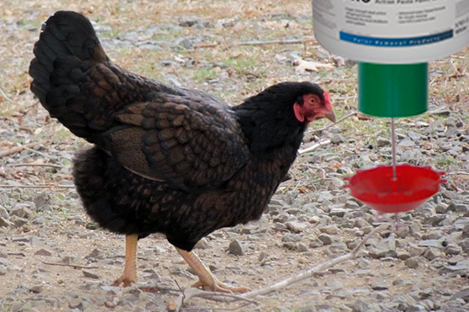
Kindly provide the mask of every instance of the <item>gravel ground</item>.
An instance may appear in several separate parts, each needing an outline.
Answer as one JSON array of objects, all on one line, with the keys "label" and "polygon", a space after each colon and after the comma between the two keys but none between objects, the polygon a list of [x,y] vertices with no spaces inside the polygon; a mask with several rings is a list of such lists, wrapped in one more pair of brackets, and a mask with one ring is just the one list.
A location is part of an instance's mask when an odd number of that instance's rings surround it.
[{"label": "gravel ground", "polygon": [[[360,243],[365,235],[384,222],[373,210],[351,197],[343,179],[361,169],[389,163],[391,154],[389,122],[356,114],[356,66],[317,47],[306,53],[301,51],[303,45],[259,46],[250,50],[255,56],[261,55],[274,69],[262,63],[244,68],[229,62],[205,57],[197,45],[229,39],[228,32],[236,42],[261,40],[252,34],[241,40],[234,34],[238,27],[260,33],[274,27],[287,27],[303,30],[290,36],[282,33],[271,40],[295,40],[307,34],[309,11],[280,12],[267,8],[267,13],[247,13],[237,16],[206,17],[185,15],[176,20],[113,32],[113,23],[95,23],[105,48],[116,62],[141,73],[156,72],[157,78],[171,84],[195,87],[218,95],[233,103],[274,81],[293,80],[321,81],[331,94],[340,116],[354,113],[337,125],[315,124],[305,137],[303,150],[319,142],[328,141],[311,152],[302,153],[270,203],[268,211],[258,222],[214,232],[198,244],[196,252],[210,267],[220,280],[258,289],[308,270],[312,267],[348,253]],[[157,283],[162,289],[145,288],[131,290],[110,286],[124,268],[124,238],[99,229],[84,213],[70,176],[70,166],[74,151],[85,144],[49,118],[28,90],[27,66],[31,57],[32,44],[37,38],[39,24],[49,12],[20,9],[0,4],[2,35],[0,50],[4,62],[0,75],[0,109],[0,280],[0,311],[169,311],[181,292],[197,280],[188,267],[162,235],[153,235],[139,242],[138,271],[140,284]],[[447,171],[440,192],[414,211],[400,214],[397,226],[390,226],[368,239],[357,258],[316,273],[312,277],[275,292],[253,298],[253,304],[237,301],[229,303],[196,298],[187,301],[181,311],[339,311],[371,312],[378,311],[469,311],[469,108],[468,48],[454,56],[431,64],[431,100],[428,113],[412,118],[396,120],[397,134],[397,161]],[[328,64],[334,69],[318,71],[296,71],[292,64],[295,60]],[[163,55],[146,68],[144,53],[159,53]],[[126,51],[134,51],[140,65],[133,64]],[[238,61],[247,56],[240,54]]]}]

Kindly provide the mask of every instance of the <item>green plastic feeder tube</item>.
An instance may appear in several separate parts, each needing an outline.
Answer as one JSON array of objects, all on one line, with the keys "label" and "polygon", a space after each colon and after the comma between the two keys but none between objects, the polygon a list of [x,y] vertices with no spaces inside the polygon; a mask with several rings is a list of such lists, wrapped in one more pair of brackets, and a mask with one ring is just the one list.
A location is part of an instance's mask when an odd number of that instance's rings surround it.
[{"label": "green plastic feeder tube", "polygon": [[393,118],[414,116],[423,113],[427,111],[428,91],[428,63],[406,64],[381,64],[360,62],[358,65],[358,89],[359,101],[358,108],[360,112],[371,116]]}]

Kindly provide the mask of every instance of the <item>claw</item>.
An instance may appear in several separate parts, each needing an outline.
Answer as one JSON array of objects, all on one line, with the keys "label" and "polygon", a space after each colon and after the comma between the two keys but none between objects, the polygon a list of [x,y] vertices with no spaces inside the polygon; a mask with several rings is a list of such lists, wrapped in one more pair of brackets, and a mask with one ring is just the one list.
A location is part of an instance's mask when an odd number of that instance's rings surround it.
[{"label": "claw", "polygon": [[194,252],[187,251],[176,248],[179,253],[192,268],[195,271],[199,278],[199,281],[195,283],[192,287],[200,288],[204,290],[209,290],[217,292],[230,293],[243,293],[247,292],[251,290],[250,288],[242,287],[235,287],[224,284],[218,281],[214,275],[210,271],[197,256]]},{"label": "claw", "polygon": [[216,292],[229,293],[243,293],[251,291],[253,289],[246,287],[238,287],[230,286],[220,282],[215,278],[214,278],[212,282],[208,283],[200,280],[191,286],[196,288],[200,288],[204,290],[208,290]]}]

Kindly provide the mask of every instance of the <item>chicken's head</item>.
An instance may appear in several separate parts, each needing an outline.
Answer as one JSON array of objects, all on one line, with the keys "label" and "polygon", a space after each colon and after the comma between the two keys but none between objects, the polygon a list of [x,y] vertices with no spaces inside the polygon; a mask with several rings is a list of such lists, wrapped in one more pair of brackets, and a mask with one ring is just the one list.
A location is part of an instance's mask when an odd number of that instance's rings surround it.
[{"label": "chicken's head", "polygon": [[300,96],[294,104],[293,108],[296,119],[300,122],[311,122],[314,120],[322,118],[327,118],[333,122],[336,122],[336,117],[332,108],[329,95],[327,91],[321,90],[318,94],[310,93]]}]

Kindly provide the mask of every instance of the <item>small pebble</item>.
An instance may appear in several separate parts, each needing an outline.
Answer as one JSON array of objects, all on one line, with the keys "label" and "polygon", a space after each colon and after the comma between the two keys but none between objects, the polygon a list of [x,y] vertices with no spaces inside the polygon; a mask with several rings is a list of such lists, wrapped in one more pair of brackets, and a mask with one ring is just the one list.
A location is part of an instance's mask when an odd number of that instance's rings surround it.
[{"label": "small pebble", "polygon": [[34,253],[34,255],[43,256],[52,256],[52,252],[48,251],[50,250],[42,249],[40,249]]},{"label": "small pebble", "polygon": [[229,253],[236,256],[241,256],[245,253],[243,248],[239,241],[235,239],[236,240],[231,241],[228,248]]},{"label": "small pebble", "polygon": [[410,258],[406,260],[405,263],[406,266],[412,269],[414,269],[418,268],[419,264],[419,262],[414,258]]}]

